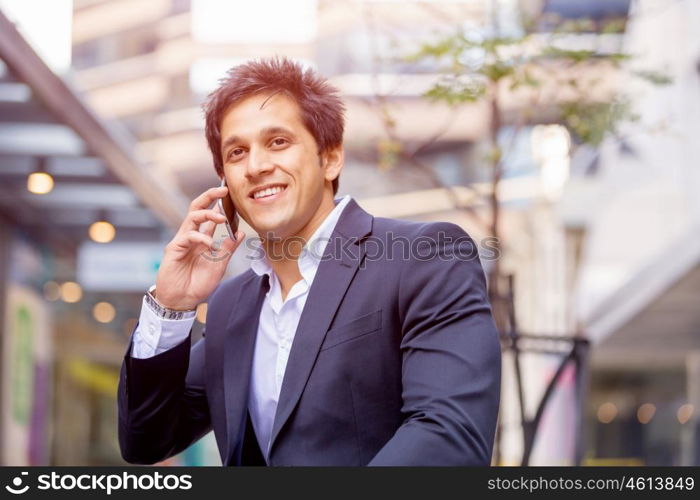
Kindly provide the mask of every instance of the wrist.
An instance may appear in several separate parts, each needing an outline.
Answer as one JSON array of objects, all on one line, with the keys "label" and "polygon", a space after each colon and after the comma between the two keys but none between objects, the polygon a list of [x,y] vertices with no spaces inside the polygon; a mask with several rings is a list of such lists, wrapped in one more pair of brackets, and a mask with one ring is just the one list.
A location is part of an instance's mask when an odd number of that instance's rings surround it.
[{"label": "wrist", "polygon": [[195,310],[196,306],[190,307],[186,305],[169,305],[167,301],[163,301],[163,300],[157,297],[156,290],[156,285],[152,285],[148,291],[151,295],[154,300],[162,307],[172,310],[177,311],[188,311]]},{"label": "wrist", "polygon": [[186,307],[179,306],[173,307],[163,303],[156,298],[156,288],[154,284],[149,289],[145,297],[147,303],[161,318],[168,319],[183,319],[194,315],[196,311],[194,307]]}]

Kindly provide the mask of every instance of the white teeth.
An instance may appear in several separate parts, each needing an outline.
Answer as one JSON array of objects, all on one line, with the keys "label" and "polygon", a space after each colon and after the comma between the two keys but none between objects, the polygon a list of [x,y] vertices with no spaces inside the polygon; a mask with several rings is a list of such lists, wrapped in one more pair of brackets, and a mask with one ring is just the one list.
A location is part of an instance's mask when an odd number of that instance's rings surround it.
[{"label": "white teeth", "polygon": [[256,199],[273,195],[283,190],[283,188],[279,186],[274,187],[265,189],[255,192],[253,196]]}]

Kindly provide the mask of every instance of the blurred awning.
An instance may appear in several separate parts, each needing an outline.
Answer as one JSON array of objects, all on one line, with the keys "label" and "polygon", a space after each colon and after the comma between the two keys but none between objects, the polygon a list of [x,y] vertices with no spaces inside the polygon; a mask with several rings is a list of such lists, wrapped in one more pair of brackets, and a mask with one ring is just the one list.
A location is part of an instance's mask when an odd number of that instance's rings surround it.
[{"label": "blurred awning", "polygon": [[623,368],[649,369],[653,366],[683,368],[688,353],[700,351],[700,312],[698,297],[700,290],[700,228],[696,226],[690,230],[677,241],[669,242],[668,249],[638,272],[586,318],[583,318],[584,330],[596,345],[593,360],[596,365]]},{"label": "blurred awning", "polygon": [[[41,238],[63,246],[73,246],[87,238],[87,230],[92,222],[104,217],[117,228],[117,241],[158,241],[164,228],[177,228],[188,207],[185,198],[171,186],[165,186],[133,156],[134,143],[128,135],[103,122],[93,114],[61,78],[52,72],[17,31],[12,23],[0,11],[0,213],[9,220]],[[33,194],[27,190],[27,176],[34,171],[44,171],[54,177],[55,187],[46,194]]]}]

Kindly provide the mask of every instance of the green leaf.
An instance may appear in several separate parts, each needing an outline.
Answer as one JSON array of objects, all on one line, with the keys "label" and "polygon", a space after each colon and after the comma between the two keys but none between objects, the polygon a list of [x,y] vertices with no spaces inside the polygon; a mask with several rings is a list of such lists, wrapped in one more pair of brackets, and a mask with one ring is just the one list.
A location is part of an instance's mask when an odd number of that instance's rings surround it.
[{"label": "green leaf", "polygon": [[434,101],[443,101],[451,105],[476,101],[484,95],[486,91],[486,86],[475,78],[464,79],[452,78],[448,78],[436,84],[423,95]]},{"label": "green leaf", "polygon": [[595,146],[599,146],[608,134],[618,134],[621,123],[638,121],[640,117],[633,112],[630,99],[624,95],[610,101],[602,102],[585,102],[580,100],[563,103],[560,107],[563,122],[578,138],[581,142]]},{"label": "green leaf", "polygon": [[513,74],[513,67],[504,63],[499,61],[493,63],[485,64],[477,71],[493,82],[498,82],[503,78],[512,74]]},{"label": "green leaf", "polygon": [[585,62],[593,58],[597,54],[593,51],[589,50],[576,50],[564,49],[553,46],[548,46],[542,50],[542,55],[549,58],[554,58],[567,59],[577,63]]},{"label": "green leaf", "polygon": [[654,85],[661,86],[668,85],[673,83],[673,79],[669,76],[663,73],[651,70],[637,70],[632,72],[632,74]]},{"label": "green leaf", "polygon": [[397,165],[403,148],[402,144],[398,141],[390,139],[382,139],[377,142],[378,162],[378,166],[380,170],[389,170]]},{"label": "green leaf", "polygon": [[524,84],[531,87],[535,88],[540,87],[542,82],[538,79],[532,76],[531,72],[526,68],[523,72],[524,79],[523,80]]},{"label": "green leaf", "polygon": [[624,33],[626,25],[626,19],[613,19],[606,21],[602,24],[600,32],[606,34],[613,34]]},{"label": "green leaf", "polygon": [[487,151],[483,159],[488,163],[492,165],[497,165],[501,160],[503,156],[503,152],[501,148],[497,146],[494,146]]}]

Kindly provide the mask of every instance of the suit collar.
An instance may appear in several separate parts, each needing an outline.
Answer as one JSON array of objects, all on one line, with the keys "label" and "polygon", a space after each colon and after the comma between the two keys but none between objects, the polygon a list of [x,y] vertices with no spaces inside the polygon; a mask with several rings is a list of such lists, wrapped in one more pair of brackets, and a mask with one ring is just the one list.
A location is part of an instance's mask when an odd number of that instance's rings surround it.
[{"label": "suit collar", "polygon": [[346,292],[364,257],[364,247],[357,244],[371,233],[373,218],[351,199],[341,215],[326,248],[311,288],[295,334],[286,368],[274,421],[269,450],[270,459],[274,458],[274,448],[276,440],[297,404],[306,385],[326,333]]},{"label": "suit collar", "polygon": [[[345,294],[364,256],[364,248],[357,244],[372,232],[373,217],[359,207],[355,200],[350,199],[339,218],[325,250],[314,279],[298,325],[285,372],[271,437],[270,457],[274,456],[275,441],[299,400],[310,374],[326,333]],[[240,463],[254,348],[258,328],[260,311],[266,294],[269,289],[269,279],[267,274],[257,275],[250,270],[231,300],[230,311],[225,333],[223,360],[225,403],[228,436],[227,465]]]},{"label": "suit collar", "polygon": [[226,464],[240,463],[241,448],[245,426],[245,418],[247,407],[249,382],[252,368],[253,351],[255,344],[261,307],[269,286],[268,275],[258,276],[248,270],[249,275],[242,283],[237,292],[231,299],[228,320],[226,325],[223,354],[224,394],[228,443],[228,449],[226,453]]},{"label": "suit collar", "polygon": [[365,237],[370,234],[372,229],[373,217],[361,208],[352,197],[348,202],[339,219],[334,232],[354,242],[358,243]]},{"label": "suit collar", "polygon": [[[300,254],[298,263],[300,271],[303,277],[309,282],[313,281],[320,260],[325,248],[325,242],[330,239],[347,205],[352,199],[349,194],[341,198],[334,200],[335,206],[309,238]],[[260,276],[264,274],[269,274],[272,278],[273,270],[266,256],[263,248],[260,246],[249,253],[248,257],[251,261],[250,269],[256,274]]]}]

